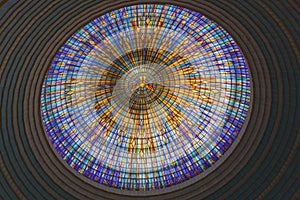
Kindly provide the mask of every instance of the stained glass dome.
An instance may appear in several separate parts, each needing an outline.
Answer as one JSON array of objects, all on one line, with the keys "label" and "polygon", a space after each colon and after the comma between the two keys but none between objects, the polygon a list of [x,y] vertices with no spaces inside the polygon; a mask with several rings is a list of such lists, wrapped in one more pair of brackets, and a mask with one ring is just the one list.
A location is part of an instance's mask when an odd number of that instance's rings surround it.
[{"label": "stained glass dome", "polygon": [[185,8],[169,5],[144,4],[125,7],[110,12],[93,20],[71,36],[60,49],[53,59],[50,67],[45,76],[41,94],[41,109],[44,128],[52,145],[66,163],[81,174],[99,183],[110,187],[129,190],[151,190],[168,187],[181,183],[194,177],[205,171],[221,158],[236,139],[246,118],[250,103],[250,75],[244,56],[232,37],[221,27],[201,14]]}]

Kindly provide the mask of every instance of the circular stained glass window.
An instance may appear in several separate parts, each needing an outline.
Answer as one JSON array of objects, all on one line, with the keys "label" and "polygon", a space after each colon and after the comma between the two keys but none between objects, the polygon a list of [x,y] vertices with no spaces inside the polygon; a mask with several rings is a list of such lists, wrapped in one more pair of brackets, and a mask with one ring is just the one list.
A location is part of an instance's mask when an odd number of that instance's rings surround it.
[{"label": "circular stained glass window", "polygon": [[55,149],[66,163],[83,175],[101,184],[115,188],[130,190],[152,190],[172,186],[192,178],[205,171],[221,158],[237,137],[245,120],[250,105],[250,74],[244,58],[239,48],[231,36],[222,28],[199,13],[178,6],[146,4],[125,7],[108,13],[93,20],[71,36],[59,50],[55,56],[45,76],[41,94],[41,111],[45,131]]}]

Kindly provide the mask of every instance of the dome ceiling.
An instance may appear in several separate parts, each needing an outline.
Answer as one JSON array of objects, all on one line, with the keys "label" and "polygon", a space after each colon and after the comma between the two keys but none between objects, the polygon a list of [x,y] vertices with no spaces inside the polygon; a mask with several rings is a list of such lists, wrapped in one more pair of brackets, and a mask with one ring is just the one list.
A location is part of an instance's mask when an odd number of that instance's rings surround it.
[{"label": "dome ceiling", "polygon": [[0,1],[0,102],[1,107],[0,142],[0,199],[229,199],[296,199],[299,186],[299,166],[300,118],[299,41],[298,13],[295,1],[247,1],[124,1]]}]

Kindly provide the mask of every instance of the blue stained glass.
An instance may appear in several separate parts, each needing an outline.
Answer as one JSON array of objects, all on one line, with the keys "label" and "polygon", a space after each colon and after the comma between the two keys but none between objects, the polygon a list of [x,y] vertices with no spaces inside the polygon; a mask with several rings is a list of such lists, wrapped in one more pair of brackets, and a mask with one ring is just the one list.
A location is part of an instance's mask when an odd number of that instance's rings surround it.
[{"label": "blue stained glass", "polygon": [[83,175],[103,185],[120,189],[145,191],[169,187],[181,183],[198,175],[214,164],[230,147],[238,135],[247,116],[250,103],[250,73],[243,54],[233,39],[224,29],[201,14],[178,6],[147,4],[130,6],[110,12],[93,20],[71,36],[56,54],[44,79],[41,96],[41,109],[45,131],[54,148],[71,167]]}]

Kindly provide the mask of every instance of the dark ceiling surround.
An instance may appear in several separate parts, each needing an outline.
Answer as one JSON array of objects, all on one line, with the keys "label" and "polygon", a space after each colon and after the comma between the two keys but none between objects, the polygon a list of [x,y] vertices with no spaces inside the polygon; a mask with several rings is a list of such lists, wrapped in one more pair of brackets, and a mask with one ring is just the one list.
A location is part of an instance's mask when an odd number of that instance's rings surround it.
[{"label": "dark ceiling surround", "polygon": [[[0,170],[0,199],[175,199],[298,199],[300,184],[300,154],[299,150],[300,138],[300,113],[299,34],[299,4],[295,1],[251,1],[199,1],[123,1],[119,0],[91,1],[84,0],[72,1],[34,1],[0,1],[0,102],[1,107]],[[251,111],[240,136],[224,157],[217,162],[211,169],[188,182],[168,188],[150,192],[121,191],[103,186],[84,177],[67,165],[53,149],[44,132],[40,112],[40,92],[44,76],[54,56],[60,47],[73,33],[93,19],[107,12],[121,7],[141,3],[167,3],[185,7],[198,12],[220,25],[230,33],[243,52],[251,71],[252,83],[252,100]]]}]

